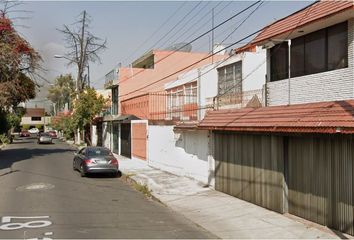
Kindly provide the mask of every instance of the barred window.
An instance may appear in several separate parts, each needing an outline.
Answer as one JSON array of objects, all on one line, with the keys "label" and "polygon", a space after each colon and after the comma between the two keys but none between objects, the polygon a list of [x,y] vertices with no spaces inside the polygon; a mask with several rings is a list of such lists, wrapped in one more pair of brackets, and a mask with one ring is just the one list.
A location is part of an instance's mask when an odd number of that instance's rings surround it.
[{"label": "barred window", "polygon": [[218,69],[218,94],[220,95],[233,94],[241,94],[242,90],[242,61],[240,61],[223,67]]}]

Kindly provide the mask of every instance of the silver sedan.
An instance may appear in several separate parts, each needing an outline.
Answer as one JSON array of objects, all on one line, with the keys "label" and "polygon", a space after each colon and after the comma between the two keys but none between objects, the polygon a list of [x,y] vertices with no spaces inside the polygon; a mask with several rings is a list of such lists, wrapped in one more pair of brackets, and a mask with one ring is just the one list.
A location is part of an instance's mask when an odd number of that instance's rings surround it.
[{"label": "silver sedan", "polygon": [[90,173],[109,173],[113,175],[113,176],[117,176],[119,167],[118,160],[114,157],[112,153],[109,149],[102,147],[87,147],[78,151],[75,155],[73,161],[73,170],[79,170],[82,177],[83,177]]},{"label": "silver sedan", "polygon": [[38,137],[38,144],[43,143],[53,143],[52,138],[48,133],[40,133]]}]

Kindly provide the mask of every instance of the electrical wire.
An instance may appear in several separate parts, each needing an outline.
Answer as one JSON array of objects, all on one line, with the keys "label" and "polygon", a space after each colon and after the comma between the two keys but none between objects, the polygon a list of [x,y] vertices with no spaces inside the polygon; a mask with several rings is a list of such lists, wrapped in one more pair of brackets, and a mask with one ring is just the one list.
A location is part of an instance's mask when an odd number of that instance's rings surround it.
[{"label": "electrical wire", "polygon": [[[155,65],[159,63],[172,55],[185,47],[190,44],[194,42],[204,36],[216,29],[243,13],[254,6],[260,2],[262,1],[260,0],[252,4],[240,11],[235,14],[222,22],[214,27],[207,31],[195,38],[191,41],[185,44],[176,50],[171,52],[171,53],[160,59],[155,63]],[[121,83],[130,79],[134,77],[144,71],[146,69],[141,69],[141,71],[140,71],[135,74],[134,74],[123,81],[120,81],[120,84]],[[232,45],[234,45],[233,43]],[[195,65],[194,63],[193,65]]]},{"label": "electrical wire", "polygon": [[167,20],[163,21],[163,22],[152,34],[137,47],[130,55],[123,60],[123,62],[124,62],[131,58],[137,51],[141,49],[141,47],[149,41],[171,20],[183,7],[186,3],[187,2],[183,2],[180,6]]}]

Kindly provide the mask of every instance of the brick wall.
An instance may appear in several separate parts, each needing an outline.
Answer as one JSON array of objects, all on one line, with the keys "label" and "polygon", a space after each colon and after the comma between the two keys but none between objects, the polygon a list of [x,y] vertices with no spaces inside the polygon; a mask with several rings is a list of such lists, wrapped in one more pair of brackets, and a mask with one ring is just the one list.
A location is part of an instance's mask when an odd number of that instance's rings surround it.
[{"label": "brick wall", "polygon": [[[290,81],[290,104],[296,104],[303,103],[327,101],[351,99],[354,98],[354,19],[350,19],[348,22],[348,68],[330,71],[293,78]],[[288,105],[289,93],[288,80],[280,80],[282,81],[270,82],[267,83],[267,102],[269,106],[280,105]]]}]

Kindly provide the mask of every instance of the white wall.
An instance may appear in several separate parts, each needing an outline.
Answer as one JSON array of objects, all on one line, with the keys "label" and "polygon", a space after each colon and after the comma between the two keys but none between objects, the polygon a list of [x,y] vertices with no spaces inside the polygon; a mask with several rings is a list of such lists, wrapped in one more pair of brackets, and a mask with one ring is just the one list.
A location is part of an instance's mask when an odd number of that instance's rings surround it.
[{"label": "white wall", "polygon": [[[213,99],[218,93],[218,76],[217,69],[230,64],[240,61],[242,61],[242,74],[244,79],[242,83],[243,91],[250,91],[263,89],[266,79],[266,50],[259,48],[258,47],[256,52],[247,52],[235,55],[225,61],[221,61],[198,68],[182,74],[178,76],[178,79],[166,84],[165,87],[166,90],[183,85],[189,82],[198,81],[198,104],[203,107],[207,105],[213,104]],[[206,111],[206,109],[200,109],[200,119],[203,119]],[[259,99],[263,99],[261,95]]]},{"label": "white wall", "polygon": [[[290,79],[290,92],[289,89],[289,83],[288,79],[267,83],[267,100],[269,106],[280,105],[285,105],[289,103],[289,91],[290,93],[290,104],[295,104],[328,101],[342,100],[354,98],[354,23],[354,19],[351,19],[348,23],[348,68],[346,68],[330,71],[293,78]],[[268,66],[268,72],[270,70]]]},{"label": "white wall", "polygon": [[111,134],[112,128],[111,123],[109,122],[103,122],[102,126],[102,130],[103,136],[102,135],[103,146],[108,148],[111,149],[112,133]]},{"label": "white wall", "polygon": [[41,120],[39,121],[33,121],[32,122],[31,117],[22,117],[21,120],[20,124],[21,126],[24,125],[29,125],[33,126],[38,125],[46,125],[51,124],[51,117],[49,116],[44,116],[46,117],[41,117]]},{"label": "white wall", "polygon": [[206,184],[208,184],[209,167],[208,158],[208,144],[209,138],[208,131],[185,131],[177,133],[173,132],[173,126],[161,126],[149,125],[148,130],[149,135],[148,146],[148,164],[153,167],[176,174],[177,175],[190,177]]},{"label": "white wall", "polygon": [[263,50],[259,49],[256,53],[251,52],[247,52],[243,53],[244,55],[242,67],[242,73],[243,77],[242,88],[243,91],[250,91],[260,89],[262,89],[266,81],[266,50]]},{"label": "white wall", "polygon": [[96,125],[92,125],[91,134],[91,142],[92,146],[97,146],[98,137],[97,134],[97,127]]}]

